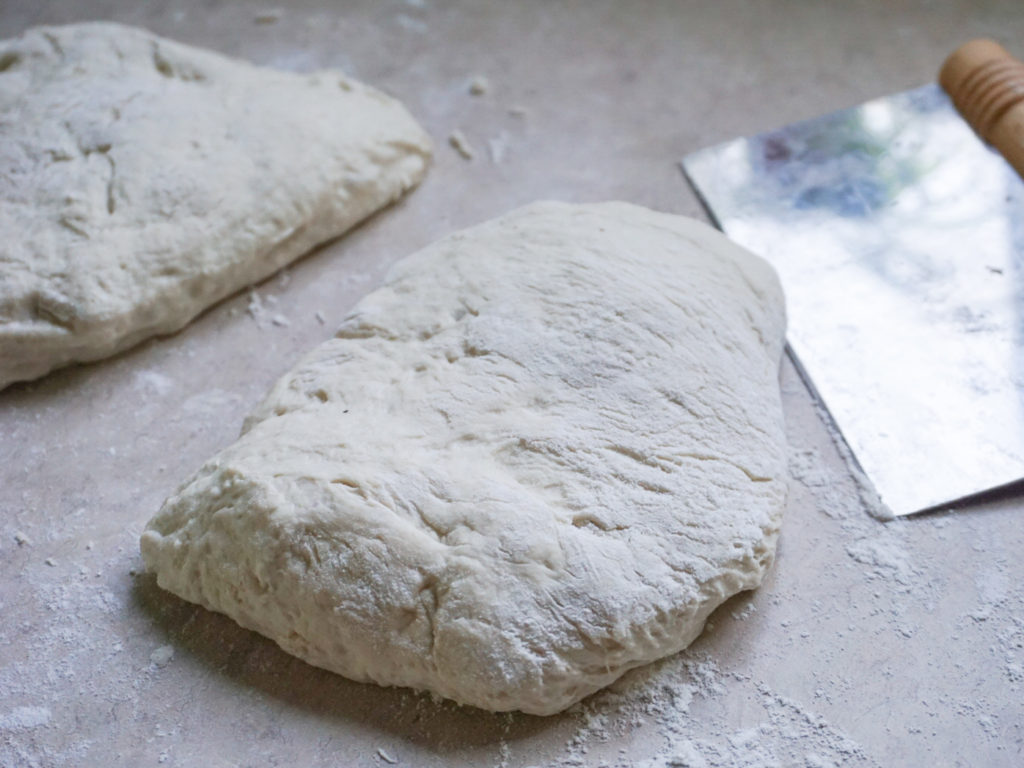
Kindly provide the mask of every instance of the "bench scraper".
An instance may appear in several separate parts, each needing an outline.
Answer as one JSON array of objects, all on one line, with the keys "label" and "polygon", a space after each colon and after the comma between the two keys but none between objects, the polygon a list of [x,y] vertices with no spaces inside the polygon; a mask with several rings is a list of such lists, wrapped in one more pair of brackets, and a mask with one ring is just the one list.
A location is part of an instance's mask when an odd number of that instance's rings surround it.
[{"label": "bench scraper", "polygon": [[991,41],[972,41],[953,54],[942,68],[939,85],[930,85],[766,133],[701,150],[684,158],[683,169],[717,225],[731,238],[774,264],[785,289],[790,320],[788,342],[798,368],[830,413],[856,459],[888,508],[897,516],[933,509],[1024,478],[1024,183],[1012,164],[1024,175],[1024,66]]}]

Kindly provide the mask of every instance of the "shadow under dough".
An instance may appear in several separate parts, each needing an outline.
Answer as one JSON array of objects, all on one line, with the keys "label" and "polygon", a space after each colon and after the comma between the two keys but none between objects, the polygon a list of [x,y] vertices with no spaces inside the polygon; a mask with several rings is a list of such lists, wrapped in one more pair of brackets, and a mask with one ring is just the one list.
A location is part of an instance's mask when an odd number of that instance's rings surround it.
[{"label": "shadow under dough", "polygon": [[229,618],[183,600],[157,587],[155,575],[145,573],[134,580],[131,599],[166,635],[168,643],[180,651],[184,650],[215,673],[238,686],[259,691],[293,707],[345,722],[375,727],[423,748],[442,754],[457,748],[514,743],[555,727],[572,715],[541,717],[517,713],[493,713],[447,701],[434,700],[430,695],[403,688],[390,688],[356,682],[306,663],[280,649],[273,641],[242,627]]}]

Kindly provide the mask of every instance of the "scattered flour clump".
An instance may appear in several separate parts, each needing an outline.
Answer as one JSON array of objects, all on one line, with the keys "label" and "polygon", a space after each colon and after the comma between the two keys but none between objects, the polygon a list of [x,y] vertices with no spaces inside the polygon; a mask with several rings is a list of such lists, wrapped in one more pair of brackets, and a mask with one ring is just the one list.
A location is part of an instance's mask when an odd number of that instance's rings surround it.
[{"label": "scattered flour clump", "polygon": [[48,724],[51,718],[51,712],[49,708],[41,706],[21,706],[14,709],[5,716],[0,716],[0,732],[7,731],[30,729],[40,727]]},{"label": "scattered flour clump", "polygon": [[157,667],[164,667],[171,661],[174,655],[174,648],[169,645],[163,645],[154,650],[150,656],[151,663]]}]

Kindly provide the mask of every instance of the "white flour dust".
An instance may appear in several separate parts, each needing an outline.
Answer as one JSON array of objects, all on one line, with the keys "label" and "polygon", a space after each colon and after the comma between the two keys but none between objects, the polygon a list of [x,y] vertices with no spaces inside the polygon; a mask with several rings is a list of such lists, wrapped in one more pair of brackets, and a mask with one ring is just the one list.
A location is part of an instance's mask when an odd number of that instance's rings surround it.
[{"label": "white flour dust", "polygon": [[909,587],[921,573],[911,563],[904,534],[905,526],[898,521],[888,524],[879,523],[879,518],[867,515],[870,511],[851,489],[851,478],[841,475],[827,466],[815,449],[793,451],[789,463],[790,474],[793,480],[803,485],[816,498],[818,511],[839,522],[845,536],[847,555],[868,568],[875,577],[892,580]]},{"label": "white flour dust", "polygon": [[[616,685],[571,710],[580,722],[563,755],[549,765],[558,768],[581,768],[589,765],[648,768],[768,768],[780,766],[876,766],[859,745],[815,713],[742,674],[722,672],[713,660],[684,654],[647,670],[638,670]],[[726,726],[716,709],[725,706],[724,698],[738,694],[746,700],[746,718],[749,724],[739,728]],[[643,733],[643,742],[612,756],[596,756],[603,746],[622,739],[633,732]],[[649,752],[653,745],[655,753],[638,759],[641,750]]]},{"label": "white flour dust", "polygon": [[46,725],[50,721],[51,715],[49,708],[41,706],[23,706],[15,708],[7,714],[0,716],[0,732],[35,728]]}]

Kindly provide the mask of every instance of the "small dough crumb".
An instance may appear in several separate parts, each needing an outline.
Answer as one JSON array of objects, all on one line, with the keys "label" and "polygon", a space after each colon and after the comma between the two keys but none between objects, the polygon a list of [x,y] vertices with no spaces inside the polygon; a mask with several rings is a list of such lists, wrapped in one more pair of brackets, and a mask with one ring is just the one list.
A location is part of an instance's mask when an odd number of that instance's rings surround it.
[{"label": "small dough crumb", "polygon": [[263,297],[254,289],[250,289],[248,299],[248,303],[245,311],[255,320],[257,325],[262,328],[268,317],[267,310],[265,306]]},{"label": "small dough crumb", "polygon": [[463,132],[457,128],[449,135],[449,143],[465,160],[472,160],[475,155],[474,149]]},{"label": "small dough crumb", "polygon": [[32,542],[28,535],[21,531],[16,531],[13,536],[14,540],[19,547],[24,546],[31,546]]},{"label": "small dough crumb", "polygon": [[158,667],[164,667],[171,661],[174,655],[174,648],[169,645],[163,645],[154,650],[150,656],[151,663]]},{"label": "small dough crumb", "polygon": [[254,18],[254,22],[259,25],[269,25],[277,23],[282,17],[283,13],[281,9],[276,8],[274,9],[268,9],[257,13]]},{"label": "small dough crumb", "polygon": [[468,89],[470,94],[476,96],[481,96],[486,94],[490,89],[490,84],[488,79],[482,75],[476,75],[471,79]]}]

